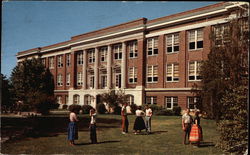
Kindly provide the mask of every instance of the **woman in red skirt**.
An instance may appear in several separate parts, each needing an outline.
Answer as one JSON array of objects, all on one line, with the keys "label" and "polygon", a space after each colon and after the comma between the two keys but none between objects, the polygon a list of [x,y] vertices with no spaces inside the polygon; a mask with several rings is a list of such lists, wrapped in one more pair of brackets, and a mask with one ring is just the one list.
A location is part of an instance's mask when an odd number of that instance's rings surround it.
[{"label": "woman in red skirt", "polygon": [[196,111],[195,113],[194,124],[192,126],[190,134],[189,140],[192,144],[192,142],[196,142],[197,146],[201,145],[200,144],[200,140],[201,141],[203,140],[202,129],[200,125],[200,122],[199,111]]}]

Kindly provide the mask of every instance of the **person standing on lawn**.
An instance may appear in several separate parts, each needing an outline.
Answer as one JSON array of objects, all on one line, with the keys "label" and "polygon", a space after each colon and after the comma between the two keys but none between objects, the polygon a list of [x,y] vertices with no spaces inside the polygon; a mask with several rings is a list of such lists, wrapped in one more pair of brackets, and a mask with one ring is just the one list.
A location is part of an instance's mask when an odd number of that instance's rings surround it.
[{"label": "person standing on lawn", "polygon": [[188,139],[188,144],[190,143],[189,141],[191,126],[192,122],[192,118],[190,114],[189,115],[190,110],[188,109],[186,109],[186,110],[182,117],[182,128],[184,132],[183,139],[183,144],[186,144],[186,136]]},{"label": "person standing on lawn", "polygon": [[70,145],[73,145],[71,146],[75,145],[74,140],[77,140],[78,138],[78,131],[77,122],[79,121],[77,117],[78,111],[76,108],[72,108],[74,109],[71,109],[71,111],[69,115],[69,119],[70,121],[68,125],[68,140],[70,141]]},{"label": "person standing on lawn", "polygon": [[149,135],[151,132],[151,124],[152,110],[148,105],[144,106],[146,107],[145,113],[146,111],[145,122],[146,130]]},{"label": "person standing on lawn", "polygon": [[202,133],[202,129],[200,125],[200,122],[199,111],[196,111],[195,114],[194,120],[194,124],[193,124],[191,129],[189,141],[192,142],[196,142],[196,144],[199,148],[200,142],[200,140],[201,142],[203,138]]},{"label": "person standing on lawn", "polygon": [[[146,115],[145,114],[141,109],[141,106],[139,106],[136,111],[135,114],[136,112],[136,118],[134,123],[134,127],[133,128],[135,132],[133,133],[137,134],[139,133],[142,131],[140,130],[146,129],[144,120],[143,120],[142,116]],[[139,132],[137,131],[139,130]]]},{"label": "person standing on lawn", "polygon": [[128,133],[128,128],[129,124],[127,116],[127,108],[126,110],[127,106],[127,103],[125,103],[122,107],[121,111],[122,121],[122,134],[124,134]]},{"label": "person standing on lawn", "polygon": [[90,129],[90,139],[92,144],[97,144],[96,128],[96,111],[93,107],[90,111],[90,117],[91,117],[89,129]]}]

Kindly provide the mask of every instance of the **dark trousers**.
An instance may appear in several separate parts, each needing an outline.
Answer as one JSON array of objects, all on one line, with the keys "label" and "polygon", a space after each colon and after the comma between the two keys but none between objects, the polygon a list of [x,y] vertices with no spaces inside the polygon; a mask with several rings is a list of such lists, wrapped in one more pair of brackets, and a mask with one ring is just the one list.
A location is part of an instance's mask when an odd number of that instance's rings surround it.
[{"label": "dark trousers", "polygon": [[96,129],[96,124],[90,124],[90,137],[91,143],[97,143]]},{"label": "dark trousers", "polygon": [[183,137],[183,143],[186,144],[186,138],[188,138],[188,143],[189,141],[190,134],[191,128],[191,123],[185,123],[184,125],[185,129]]},{"label": "dark trousers", "polygon": [[125,115],[126,116],[122,116],[122,131],[127,133],[128,132],[128,128],[129,124],[127,116]]}]

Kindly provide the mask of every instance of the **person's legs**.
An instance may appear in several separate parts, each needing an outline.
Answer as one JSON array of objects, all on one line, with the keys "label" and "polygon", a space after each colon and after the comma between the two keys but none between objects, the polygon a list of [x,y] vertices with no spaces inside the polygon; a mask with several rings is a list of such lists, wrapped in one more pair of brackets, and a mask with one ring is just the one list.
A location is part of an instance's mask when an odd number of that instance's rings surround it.
[{"label": "person's legs", "polygon": [[151,117],[149,117],[148,122],[148,129],[147,129],[150,134],[151,130]]},{"label": "person's legs", "polygon": [[129,123],[127,117],[125,119],[125,132],[128,133],[128,129]]}]

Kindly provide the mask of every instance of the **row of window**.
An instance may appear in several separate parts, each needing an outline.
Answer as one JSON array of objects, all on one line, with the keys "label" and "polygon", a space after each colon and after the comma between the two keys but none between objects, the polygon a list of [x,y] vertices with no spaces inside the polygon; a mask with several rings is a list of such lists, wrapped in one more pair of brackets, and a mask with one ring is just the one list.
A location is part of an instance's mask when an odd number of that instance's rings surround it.
[{"label": "row of window", "polygon": [[[165,96],[165,99],[164,108],[170,109],[174,109],[172,108],[175,107],[179,106],[178,101],[178,97],[176,96]],[[197,97],[187,97],[187,108],[194,109],[196,109],[196,105],[198,101],[199,98]],[[149,104],[157,104],[157,97],[155,96],[147,96],[146,98],[146,102],[144,103]]]},{"label": "row of window", "polygon": [[[200,75],[200,68],[201,62],[199,61],[191,61],[193,62],[189,62],[188,73],[188,80],[191,81],[198,81],[202,79]],[[179,80],[179,64],[177,63],[173,63],[171,64],[167,64],[166,67],[166,81],[169,82],[178,82]],[[147,66],[147,82],[150,83],[158,82],[158,66],[156,65]],[[128,82],[131,83],[137,83],[138,70],[137,67],[130,67],[128,73]],[[102,71],[101,73],[100,71],[100,83],[98,87],[103,88],[107,87],[107,73],[106,71]],[[88,76],[89,81],[88,82],[88,88],[94,88],[95,79],[93,70],[90,70]],[[119,70],[115,70],[115,86],[119,88],[121,87],[121,71]],[[82,72],[78,72],[77,75],[77,85],[79,86],[83,85],[83,76]],[[58,74],[57,79],[57,83],[58,87],[63,85],[63,79],[62,81],[63,76],[62,74]],[[66,86],[70,86],[70,73],[66,73]]]},{"label": "row of window", "polygon": [[[193,50],[202,49],[203,47],[203,29],[198,29],[196,30],[192,30],[188,32],[188,36],[189,50]],[[176,33],[172,34],[166,35],[166,45],[167,53],[174,53],[179,52],[180,39],[179,38],[179,33]],[[158,53],[158,37],[147,38],[147,55],[150,56],[157,55]],[[137,41],[132,41],[127,43],[128,50],[129,54],[129,58],[136,58],[138,55],[138,46]],[[122,58],[122,44],[115,44],[112,49],[113,51],[115,61],[116,60],[121,60]],[[95,49],[88,49],[87,52],[88,63],[90,63],[90,64],[95,62]],[[107,60],[107,47],[102,47],[99,49],[100,53],[100,61],[102,62],[106,62]],[[76,53],[77,65],[83,65],[83,51],[80,51]],[[63,67],[63,57],[64,56],[61,55],[57,56],[57,67]],[[66,54],[66,67],[70,66],[71,62],[71,56],[70,54]],[[54,68],[54,57],[50,57],[49,60],[49,68]],[[45,64],[45,59],[43,60],[44,64]]]}]

